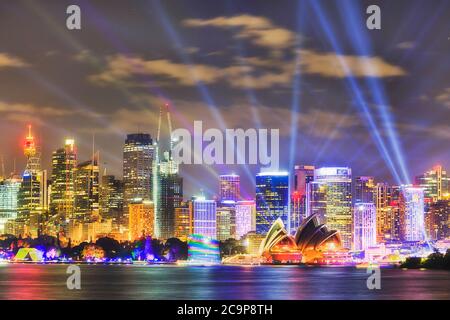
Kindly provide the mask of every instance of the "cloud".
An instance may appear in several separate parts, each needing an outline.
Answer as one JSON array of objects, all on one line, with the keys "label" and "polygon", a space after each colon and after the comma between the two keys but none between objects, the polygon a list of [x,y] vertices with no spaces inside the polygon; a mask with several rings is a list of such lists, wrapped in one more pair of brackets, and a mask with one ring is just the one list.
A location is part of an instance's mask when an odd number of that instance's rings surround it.
[{"label": "cloud", "polygon": [[47,122],[48,124],[48,119],[57,117],[59,118],[64,117],[68,117],[73,116],[76,112],[65,108],[61,108],[45,106],[37,106],[32,104],[22,103],[8,103],[0,100],[0,114],[2,118],[11,121],[22,123],[26,123],[30,122],[42,124]]},{"label": "cloud", "polygon": [[411,41],[404,41],[406,42],[401,42],[396,45],[396,48],[401,49],[408,50],[406,49],[411,49],[415,47],[415,43]]},{"label": "cloud", "polygon": [[13,67],[24,67],[29,65],[19,58],[15,57],[5,53],[0,53],[0,68]]},{"label": "cloud", "polygon": [[275,26],[268,18],[249,15],[238,15],[229,17],[222,16],[209,19],[187,19],[183,21],[183,25],[189,27],[215,27],[225,29],[237,29],[236,38],[247,39],[255,45],[271,49],[277,51],[292,47],[295,42],[299,37],[297,34],[287,29]]},{"label": "cloud", "polygon": [[447,88],[442,92],[435,96],[435,101],[438,103],[450,108],[450,87],[448,88]]},{"label": "cloud", "polygon": [[302,73],[315,74],[326,77],[341,78],[353,76],[354,77],[377,77],[381,78],[385,77],[402,76],[407,74],[401,67],[390,64],[380,57],[374,56],[366,56],[340,55],[333,52],[328,52],[322,53],[309,50],[300,50],[301,58],[300,62],[302,66]]}]

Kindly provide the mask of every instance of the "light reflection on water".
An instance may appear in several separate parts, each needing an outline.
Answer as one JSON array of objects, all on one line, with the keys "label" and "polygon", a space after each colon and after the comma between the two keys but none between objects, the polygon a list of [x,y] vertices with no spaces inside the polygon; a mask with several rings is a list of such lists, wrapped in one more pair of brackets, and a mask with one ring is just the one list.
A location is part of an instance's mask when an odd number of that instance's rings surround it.
[{"label": "light reflection on water", "polygon": [[81,290],[68,290],[66,286],[67,274],[67,265],[45,265],[12,264],[0,266],[0,299],[203,299],[362,299],[450,299],[450,272],[446,271],[387,269],[381,269],[381,290],[368,290],[366,286],[367,275],[365,269],[357,269],[349,267],[319,268],[292,266],[269,266],[247,267],[226,266],[210,267],[177,266],[81,265]]}]

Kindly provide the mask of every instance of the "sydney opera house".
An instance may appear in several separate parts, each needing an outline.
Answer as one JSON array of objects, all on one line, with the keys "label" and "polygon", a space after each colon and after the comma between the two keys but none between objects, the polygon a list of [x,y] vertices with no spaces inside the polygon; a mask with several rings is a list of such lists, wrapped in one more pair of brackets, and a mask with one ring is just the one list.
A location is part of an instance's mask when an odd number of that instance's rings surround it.
[{"label": "sydney opera house", "polygon": [[299,263],[330,264],[345,264],[349,257],[347,250],[342,249],[341,239],[338,231],[334,230],[330,230],[323,224],[321,224],[317,215],[312,215],[305,220],[298,229],[294,237],[287,232],[281,219],[276,220],[261,243],[260,250],[260,254],[263,258],[265,263]]}]

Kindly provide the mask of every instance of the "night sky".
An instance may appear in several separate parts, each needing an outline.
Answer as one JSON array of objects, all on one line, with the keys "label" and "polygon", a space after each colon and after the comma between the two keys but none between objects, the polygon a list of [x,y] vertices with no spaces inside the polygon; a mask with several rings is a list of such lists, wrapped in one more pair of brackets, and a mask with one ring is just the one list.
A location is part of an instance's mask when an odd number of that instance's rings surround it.
[{"label": "night sky", "polygon": [[[65,137],[75,137],[80,161],[89,159],[93,132],[103,165],[111,174],[122,175],[122,149],[126,134],[141,131],[156,136],[159,107],[168,101],[171,105],[174,128],[192,126],[194,120],[202,120],[207,127],[223,128],[280,128],[281,137],[281,168],[288,169],[294,163],[352,167],[354,175],[374,175],[378,181],[385,180],[392,183],[404,183],[438,163],[450,169],[450,1],[444,1],[195,1],[191,0],[141,1],[16,1],[0,2],[0,153],[4,158],[7,173],[12,171],[15,157],[18,171],[23,171],[25,160],[21,148],[28,123],[32,124],[43,153],[43,166],[50,168],[51,151],[63,145]],[[186,198],[202,189],[211,195],[218,192],[217,174],[233,172],[240,173],[245,196],[254,194],[254,173],[260,170],[258,166],[216,166],[208,169],[200,165],[182,167]],[[66,29],[66,6],[78,3],[82,12],[82,31]],[[374,3],[381,7],[381,30],[367,30],[365,7]]]}]

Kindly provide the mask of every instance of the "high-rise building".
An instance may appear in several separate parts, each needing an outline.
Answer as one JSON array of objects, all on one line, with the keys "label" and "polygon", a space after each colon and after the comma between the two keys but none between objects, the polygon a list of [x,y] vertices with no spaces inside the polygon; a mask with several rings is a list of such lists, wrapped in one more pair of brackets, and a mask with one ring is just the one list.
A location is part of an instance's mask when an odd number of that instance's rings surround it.
[{"label": "high-rise building", "polygon": [[175,237],[183,241],[187,241],[188,236],[193,233],[193,205],[192,201],[188,201],[190,202],[185,202],[181,203],[179,207],[175,208]]},{"label": "high-rise building", "polygon": [[235,230],[233,230],[232,225],[233,216],[235,216],[235,207],[216,207],[216,232],[217,234],[216,239],[223,241],[232,238],[234,238],[235,234]]},{"label": "high-rise building", "polygon": [[315,167],[310,165],[296,165],[294,168],[294,188],[293,192],[298,192],[300,196],[306,196],[306,190],[307,184],[313,181],[314,181],[314,173]]},{"label": "high-rise building", "polygon": [[426,218],[426,224],[427,234],[430,240],[441,240],[450,237],[450,200],[439,200],[434,202],[429,205],[428,212]]},{"label": "high-rise building", "polygon": [[220,201],[238,201],[240,198],[240,176],[235,174],[228,174],[226,175],[220,175],[219,180],[220,178]]},{"label": "high-rise building", "polygon": [[178,173],[178,166],[171,157],[169,152],[164,152],[164,159],[157,164],[155,173],[157,177],[155,185],[156,221],[156,234],[159,239],[168,239],[175,236],[175,208],[180,207],[181,203],[183,200],[183,179]]},{"label": "high-rise building", "polygon": [[352,178],[351,169],[346,167],[324,167],[315,170],[313,181],[326,186],[326,213],[325,222],[330,229],[339,231],[345,248],[351,248],[352,242]]},{"label": "high-rise building", "polygon": [[401,239],[404,241],[421,241],[425,240],[424,215],[424,190],[421,188],[409,186],[402,186],[400,190],[400,217]]},{"label": "high-rise building", "polygon": [[314,181],[314,171],[315,167],[308,165],[296,165],[294,168],[294,175],[293,190],[291,196],[291,215],[290,213],[291,221],[291,231],[295,232],[301,224],[307,215],[307,185]]},{"label": "high-rise building", "polygon": [[124,208],[123,207],[123,183],[120,179],[116,179],[114,175],[103,175],[101,180],[100,191],[100,214],[103,219],[112,219],[112,223],[116,226],[120,223]]},{"label": "high-rise building", "polygon": [[128,204],[132,202],[135,199],[142,199],[145,201],[153,201],[153,175],[152,175],[155,156],[155,146],[151,137],[150,134],[140,133],[128,134],[125,143],[123,151],[123,172],[124,194],[124,208],[123,223],[127,225],[128,219]]},{"label": "high-rise building", "polygon": [[313,215],[316,215],[319,219],[321,223],[326,223],[326,212],[327,206],[326,197],[327,185],[323,183],[317,182],[311,182],[307,184],[306,205],[306,217]]},{"label": "high-rise building", "polygon": [[375,185],[374,178],[370,176],[358,176],[360,177],[356,177],[355,182],[354,199],[353,197],[354,204],[361,203],[367,203],[374,202],[375,192]]},{"label": "high-rise building", "polygon": [[270,228],[277,219],[280,218],[286,226],[290,227],[289,206],[290,202],[289,187],[289,174],[286,172],[263,172],[256,175],[256,232],[259,234],[264,234],[268,232]]},{"label": "high-rise building", "polygon": [[153,236],[154,234],[155,217],[154,210],[154,206],[152,201],[144,200],[140,199],[136,199],[128,204],[129,208],[129,222],[128,224],[129,240],[132,241],[148,236]]},{"label": "high-rise building", "polygon": [[75,180],[74,187],[75,191],[74,204],[74,214],[73,219],[82,222],[88,222],[95,218],[99,218],[99,172],[98,159],[93,159],[78,164],[75,169]]},{"label": "high-rise building", "polygon": [[217,229],[216,210],[217,206],[215,200],[207,200],[203,197],[199,197],[194,199],[192,204],[193,206],[193,233],[207,237],[216,238],[217,234]]},{"label": "high-rise building", "polygon": [[374,196],[375,200],[377,223],[377,242],[387,242],[391,237],[391,233],[393,220],[392,209],[390,203],[391,198],[390,191],[391,189],[387,183],[377,183]]},{"label": "high-rise building", "polygon": [[354,209],[353,218],[353,238],[354,244],[353,248],[357,251],[366,250],[367,248],[375,246],[377,242],[376,239],[376,209],[374,203],[364,203],[360,202],[355,205]]},{"label": "high-rise building", "polygon": [[447,172],[441,165],[437,165],[430,170],[426,172],[422,175],[416,177],[416,184],[424,189],[424,197],[432,201],[442,200],[449,195],[450,191],[450,178],[447,174]]},{"label": "high-rise building", "polygon": [[42,229],[45,218],[44,216],[48,209],[47,192],[47,172],[41,169],[41,154],[39,146],[36,143],[33,135],[31,131],[31,126],[29,126],[24,146],[24,154],[27,160],[27,164],[22,177],[22,181],[18,196],[18,202],[19,210],[18,212],[17,223],[23,225],[24,231],[24,236],[28,235],[32,237],[37,237],[42,231]]},{"label": "high-rise building", "polygon": [[51,179],[52,181],[50,199],[50,208],[52,215],[56,216],[62,220],[71,219],[74,213],[74,202],[75,188],[74,184],[75,180],[75,171],[77,158],[76,155],[75,143],[73,139],[65,139],[65,146],[53,152],[52,159],[52,172]]},{"label": "high-rise building", "polygon": [[240,201],[236,202],[235,210],[236,220],[236,236],[240,239],[248,233],[256,230],[256,206],[255,201],[251,200],[244,201]]},{"label": "high-rise building", "polygon": [[11,178],[0,181],[0,234],[7,233],[5,229],[5,224],[9,221],[13,220],[17,218],[18,210],[18,195],[21,184],[19,177],[13,177]]}]

